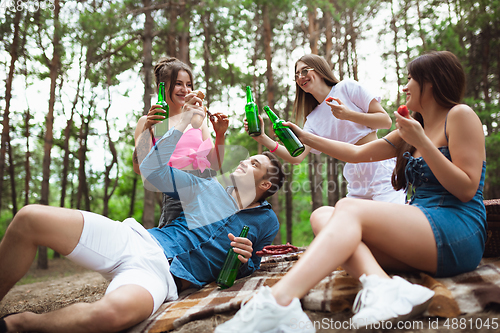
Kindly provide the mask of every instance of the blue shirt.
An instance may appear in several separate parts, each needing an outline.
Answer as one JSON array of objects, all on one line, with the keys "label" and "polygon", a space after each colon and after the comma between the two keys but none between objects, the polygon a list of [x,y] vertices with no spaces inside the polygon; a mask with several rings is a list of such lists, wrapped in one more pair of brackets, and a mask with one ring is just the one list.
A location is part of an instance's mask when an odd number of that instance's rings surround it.
[{"label": "blue shirt", "polygon": [[204,179],[176,169],[166,165],[182,133],[173,127],[159,140],[140,165],[141,172],[152,185],[168,195],[180,199],[183,205],[184,213],[178,218],[162,228],[154,228],[148,230],[163,248],[166,256],[173,259],[170,270],[173,275],[186,280],[199,287],[216,280],[225,259],[227,251],[231,248],[228,233],[238,236],[244,225],[249,225],[249,232],[247,238],[252,241],[254,253],[248,262],[240,267],[239,278],[250,274],[260,267],[260,257],[254,254],[265,246],[271,244],[279,229],[279,222],[269,203],[265,201],[257,207],[240,210],[235,200],[225,188],[214,178]]}]

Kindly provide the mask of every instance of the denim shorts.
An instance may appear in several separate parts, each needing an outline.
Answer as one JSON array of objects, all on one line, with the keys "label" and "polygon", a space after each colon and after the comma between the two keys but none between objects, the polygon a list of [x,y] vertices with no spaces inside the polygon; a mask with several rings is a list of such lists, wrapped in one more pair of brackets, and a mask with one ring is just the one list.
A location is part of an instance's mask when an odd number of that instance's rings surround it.
[{"label": "denim shorts", "polygon": [[435,277],[447,277],[474,270],[478,265],[484,252],[486,237],[486,215],[481,195],[477,195],[467,203],[460,202],[456,197],[445,191],[437,192],[430,185],[428,189],[424,186],[416,192],[411,204],[417,207],[425,214],[432,228],[437,246],[438,258],[438,265]]}]

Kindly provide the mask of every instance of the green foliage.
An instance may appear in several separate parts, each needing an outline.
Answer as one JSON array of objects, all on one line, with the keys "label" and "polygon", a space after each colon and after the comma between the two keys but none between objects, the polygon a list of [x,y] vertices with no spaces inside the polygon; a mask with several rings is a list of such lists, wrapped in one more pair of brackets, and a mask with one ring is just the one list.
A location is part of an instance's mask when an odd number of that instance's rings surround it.
[{"label": "green foliage", "polygon": [[[232,106],[244,98],[244,87],[250,85],[260,108],[268,104],[268,92],[272,91],[275,112],[284,119],[290,116],[295,90],[291,77],[290,65],[298,55],[309,51],[308,10],[316,9],[319,38],[319,54],[326,54],[326,12],[330,13],[339,30],[333,39],[332,60],[335,72],[353,78],[356,38],[361,39],[375,21],[384,26],[380,39],[385,51],[387,81],[399,78],[399,91],[404,82],[406,64],[417,55],[428,50],[449,50],[458,56],[466,69],[468,86],[466,102],[477,112],[485,128],[487,159],[487,195],[499,195],[500,181],[497,171],[500,163],[499,110],[499,60],[500,41],[498,31],[500,25],[499,0],[488,1],[464,0],[449,2],[423,0],[418,3],[405,0],[390,2],[377,2],[373,0],[335,2],[324,0],[291,0],[253,1],[209,0],[185,4],[187,13],[177,13],[175,26],[171,26],[170,7],[153,11],[154,26],[153,59],[170,54],[166,44],[169,37],[178,38],[179,33],[188,33],[190,42],[190,57],[195,75],[195,86],[205,90],[209,102],[227,106],[224,112],[231,113],[231,123],[227,135],[228,154],[223,166],[224,171],[232,170],[241,158],[258,153],[258,145],[242,128],[243,110]],[[60,19],[61,53],[61,67],[57,92],[54,146],[52,150],[50,205],[59,206],[64,136],[63,129],[69,110],[67,103],[75,98],[76,78],[73,70],[78,57],[82,57],[81,69],[84,76],[76,106],[76,114],[71,133],[66,207],[75,208],[78,182],[78,165],[79,131],[82,126],[80,116],[90,118],[90,134],[88,140],[106,144],[97,125],[104,117],[103,110],[109,102],[105,89],[118,85],[120,73],[141,70],[142,63],[143,3],[137,0],[62,2]],[[15,72],[15,80],[24,78],[28,85],[46,85],[49,77],[49,60],[52,55],[53,11],[44,10],[33,13],[22,12],[20,57]],[[119,129],[113,128],[113,135],[118,135],[118,186],[109,203],[109,217],[118,220],[128,218],[135,176],[132,169],[133,129],[141,110],[125,110],[124,114],[130,125]],[[310,227],[311,201],[307,163],[294,167],[293,184],[293,244],[306,245],[314,238]],[[47,100],[30,101],[32,115],[37,115],[30,123],[29,159],[31,171],[28,200],[32,204],[40,201],[45,120],[38,114],[46,112]],[[24,204],[25,154],[27,147],[22,117],[23,109],[11,107],[11,140],[18,208]],[[10,60],[8,55],[12,44],[14,11],[5,11],[0,14],[0,47],[5,55],[0,62],[6,70]],[[91,198],[91,209],[101,213],[103,207],[103,171],[96,172],[89,163],[85,170]],[[269,10],[273,38],[271,42],[273,86],[269,86],[264,49],[263,9]],[[12,217],[9,179],[6,173],[3,191],[5,200],[0,208],[0,238]],[[139,222],[142,218],[143,181],[138,177],[133,215]],[[400,95],[400,101],[381,101],[391,117],[396,105],[405,102]],[[13,92],[14,99],[24,100],[23,90],[16,86]],[[392,13],[383,19],[377,13],[382,9]],[[281,189],[279,196],[283,208],[285,192]],[[391,130],[378,130],[379,137],[386,135]],[[282,209],[280,219],[284,225],[286,211]],[[152,2],[153,6],[164,6],[167,2]],[[138,81],[135,89],[141,90],[143,82]],[[5,103],[2,89],[0,103]],[[326,185],[323,198],[326,204]],[[285,227],[281,231],[285,240]],[[396,74],[396,58],[399,70]],[[160,213],[156,208],[157,220]]]}]

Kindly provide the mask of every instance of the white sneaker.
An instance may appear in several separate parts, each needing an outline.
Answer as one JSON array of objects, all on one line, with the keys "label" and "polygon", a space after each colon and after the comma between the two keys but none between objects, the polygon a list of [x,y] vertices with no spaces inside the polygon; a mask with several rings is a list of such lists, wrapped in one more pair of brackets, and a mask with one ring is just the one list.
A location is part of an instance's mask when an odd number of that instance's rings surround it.
[{"label": "white sneaker", "polygon": [[245,304],[242,302],[241,309],[237,312],[233,318],[215,328],[215,333],[250,333],[259,332],[257,333],[290,332],[310,333],[315,332],[314,325],[302,309],[298,298],[294,298],[292,302],[287,306],[278,305],[271,293],[271,289],[267,286],[262,286],[253,298]]},{"label": "white sneaker", "polygon": [[359,278],[364,288],[357,295],[353,307],[353,311],[355,314],[352,318],[352,322],[359,327],[364,327],[378,322],[390,320],[404,320],[424,312],[432,299],[434,291],[420,285],[412,284],[399,276],[395,276],[391,279],[386,279],[373,275],[368,276],[364,275]]}]

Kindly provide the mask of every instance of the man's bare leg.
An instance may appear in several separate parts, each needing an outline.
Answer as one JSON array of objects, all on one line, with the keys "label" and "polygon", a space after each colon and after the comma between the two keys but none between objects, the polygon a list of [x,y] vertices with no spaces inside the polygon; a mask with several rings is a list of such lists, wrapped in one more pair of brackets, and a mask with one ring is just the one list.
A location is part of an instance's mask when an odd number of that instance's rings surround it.
[{"label": "man's bare leg", "polygon": [[133,326],[148,318],[153,310],[154,302],[150,293],[142,287],[135,285],[125,285],[107,294],[100,300],[93,303],[78,303],[52,312],[41,314],[36,314],[29,312],[12,315],[4,319],[10,332],[23,332],[27,331],[63,333],[72,332],[72,333],[87,332],[116,332]]},{"label": "man's bare leg", "polygon": [[80,212],[73,210],[55,207],[36,205],[30,205],[22,208],[16,215],[10,224],[0,244],[0,301],[20,278],[21,279],[28,270],[34,259],[39,245],[45,246],[49,247],[63,255],[69,254],[77,245],[83,229],[83,217]]}]

